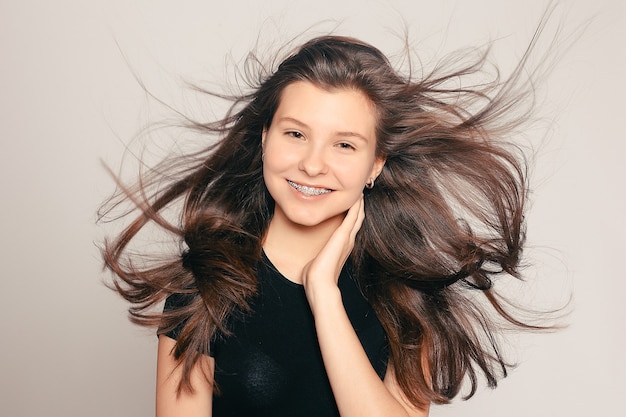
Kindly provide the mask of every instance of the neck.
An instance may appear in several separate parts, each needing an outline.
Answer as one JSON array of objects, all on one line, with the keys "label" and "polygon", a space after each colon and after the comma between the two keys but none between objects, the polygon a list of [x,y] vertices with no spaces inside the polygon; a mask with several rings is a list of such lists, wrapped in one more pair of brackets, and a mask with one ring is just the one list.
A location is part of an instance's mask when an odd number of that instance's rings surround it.
[{"label": "neck", "polygon": [[287,278],[298,283],[302,282],[301,276],[302,270],[307,263],[314,259],[327,242],[332,234],[341,223],[344,217],[340,216],[329,219],[322,223],[312,226],[304,226],[291,222],[281,213],[277,211],[270,223],[263,244],[264,251],[277,269]]}]

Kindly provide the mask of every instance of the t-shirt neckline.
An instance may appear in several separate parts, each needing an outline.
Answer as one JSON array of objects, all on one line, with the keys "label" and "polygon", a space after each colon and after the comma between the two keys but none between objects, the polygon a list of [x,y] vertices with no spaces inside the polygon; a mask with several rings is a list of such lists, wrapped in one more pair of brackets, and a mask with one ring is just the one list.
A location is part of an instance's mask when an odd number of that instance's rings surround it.
[{"label": "t-shirt neckline", "polygon": [[304,288],[302,284],[293,281],[288,278],[282,274],[269,258],[266,253],[264,249],[262,249],[262,259],[264,263],[271,271],[275,272],[276,278],[290,286],[304,290]]}]

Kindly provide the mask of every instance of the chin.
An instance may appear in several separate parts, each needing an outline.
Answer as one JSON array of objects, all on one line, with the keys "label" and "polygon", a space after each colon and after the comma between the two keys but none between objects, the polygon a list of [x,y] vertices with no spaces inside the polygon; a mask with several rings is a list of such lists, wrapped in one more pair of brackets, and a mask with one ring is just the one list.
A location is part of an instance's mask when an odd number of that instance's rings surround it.
[{"label": "chin", "polygon": [[307,214],[300,214],[287,217],[293,223],[303,227],[315,227],[319,226],[336,224],[338,226],[341,222],[345,216],[345,212],[341,212],[341,213],[329,216],[319,216]]}]

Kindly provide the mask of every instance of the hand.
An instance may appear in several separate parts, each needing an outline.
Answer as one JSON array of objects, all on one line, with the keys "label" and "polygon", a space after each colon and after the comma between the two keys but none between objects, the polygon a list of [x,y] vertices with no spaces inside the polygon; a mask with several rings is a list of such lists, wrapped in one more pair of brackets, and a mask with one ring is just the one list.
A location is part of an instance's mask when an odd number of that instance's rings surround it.
[{"label": "hand", "polygon": [[357,233],[360,229],[365,217],[363,196],[362,195],[348,211],[342,223],[333,233],[328,241],[315,258],[304,266],[302,280],[311,308],[316,300],[324,297],[317,297],[318,293],[333,290],[337,292],[337,284],[340,273],[354,246],[355,238]]}]

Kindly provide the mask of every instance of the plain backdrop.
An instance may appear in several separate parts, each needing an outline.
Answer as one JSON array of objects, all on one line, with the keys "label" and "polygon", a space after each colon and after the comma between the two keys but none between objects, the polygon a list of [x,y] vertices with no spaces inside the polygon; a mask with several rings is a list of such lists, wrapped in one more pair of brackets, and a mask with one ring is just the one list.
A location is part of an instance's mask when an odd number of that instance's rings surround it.
[{"label": "plain backdrop", "polygon": [[[107,0],[3,0],[0,4],[0,267],[0,416],[153,416],[156,339],[152,331],[135,327],[126,320],[126,304],[103,285],[104,274],[96,245],[106,230],[95,224],[97,206],[113,189],[113,182],[101,166],[100,159],[117,168],[127,144],[141,127],[162,117],[162,109],[148,98],[133,75],[133,70],[156,95],[182,109],[220,111],[197,98],[187,99],[181,79],[217,84],[232,76],[230,63],[240,61],[259,39],[266,46],[275,46],[307,30],[316,33],[330,29],[373,43],[392,56],[401,50],[404,27],[424,64],[462,46],[478,46],[497,39],[493,60],[508,69],[521,55],[547,5],[547,1],[458,0],[354,1],[322,0],[213,1]],[[626,19],[623,0],[562,1],[547,32],[553,34],[562,24],[562,44],[590,18],[594,18],[574,46],[553,49],[563,55],[538,90],[540,121],[524,135],[527,140],[544,139],[533,173],[533,203],[529,218],[529,281],[541,299],[562,300],[573,293],[570,328],[554,334],[515,337],[512,343],[519,365],[497,390],[481,389],[472,400],[432,408],[431,416],[621,416],[625,391],[624,270],[626,148],[624,125]]]}]

